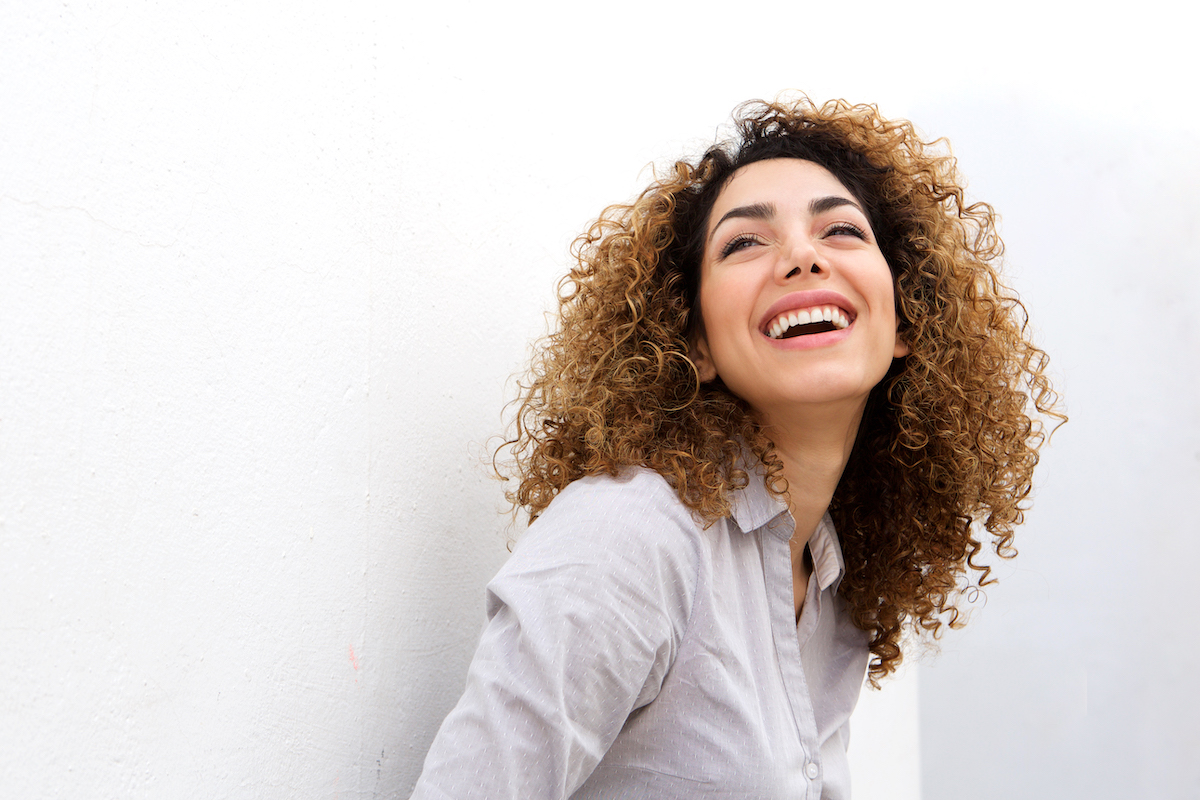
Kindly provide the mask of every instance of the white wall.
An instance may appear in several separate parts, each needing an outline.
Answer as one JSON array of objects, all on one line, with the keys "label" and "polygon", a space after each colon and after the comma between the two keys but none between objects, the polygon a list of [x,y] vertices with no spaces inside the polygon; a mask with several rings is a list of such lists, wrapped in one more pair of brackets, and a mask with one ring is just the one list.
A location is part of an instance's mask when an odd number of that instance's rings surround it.
[{"label": "white wall", "polygon": [[1186,26],[1082,19],[1039,3],[1036,15],[968,16],[959,4],[836,8],[826,15],[792,2],[741,6],[475,4],[457,0],[432,11],[378,4],[321,9],[300,4],[4,4],[0,40],[0,783],[12,797],[404,797],[440,718],[456,698],[480,624],[483,585],[506,556],[501,491],[482,464],[532,337],[539,333],[571,239],[605,204],[625,199],[645,182],[644,165],[704,145],[737,102],[795,85],[816,96],[870,100],[954,142],[976,193],[1002,209],[1012,265],[1068,396],[1073,421],[1055,442],[1017,560],[970,631],[947,637],[944,658],[866,698],[853,735],[859,798],[998,796],[1125,797],[1132,790],[1102,769],[1114,763],[1157,797],[1186,797],[1195,785],[1193,703],[1185,665],[1199,655],[1179,615],[1197,540],[1184,500],[1197,484],[1195,170],[1196,110],[1182,105]]},{"label": "white wall", "polygon": [[[943,655],[922,672],[920,707],[926,797],[1001,800],[1026,796],[1100,798],[1200,798],[1200,731],[1194,723],[1200,710],[1190,673],[1200,647],[1188,624],[1200,546],[1194,508],[1200,493],[1200,217],[1200,164],[1194,120],[1116,96],[1095,114],[1066,113],[1045,101],[1011,98],[976,104],[975,122],[960,121],[955,141],[963,163],[981,163],[971,185],[1004,210],[1009,254],[1040,339],[1053,355],[1071,417],[1047,453],[1033,512],[1018,541],[1020,558],[999,568],[1000,581],[963,635],[947,638]],[[938,120],[970,109],[930,105],[920,118]]]}]

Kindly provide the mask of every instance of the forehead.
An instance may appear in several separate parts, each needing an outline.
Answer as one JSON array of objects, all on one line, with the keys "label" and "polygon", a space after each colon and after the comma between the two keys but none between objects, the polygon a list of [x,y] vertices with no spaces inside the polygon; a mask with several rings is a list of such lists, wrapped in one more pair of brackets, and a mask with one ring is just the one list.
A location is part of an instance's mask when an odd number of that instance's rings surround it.
[{"label": "forehead", "polygon": [[792,200],[805,204],[814,197],[838,195],[854,199],[854,195],[828,170],[814,162],[792,158],[779,158],[755,162],[741,167],[734,173],[718,195],[710,219],[710,224],[721,217],[725,210],[749,203],[764,202],[783,203]]}]

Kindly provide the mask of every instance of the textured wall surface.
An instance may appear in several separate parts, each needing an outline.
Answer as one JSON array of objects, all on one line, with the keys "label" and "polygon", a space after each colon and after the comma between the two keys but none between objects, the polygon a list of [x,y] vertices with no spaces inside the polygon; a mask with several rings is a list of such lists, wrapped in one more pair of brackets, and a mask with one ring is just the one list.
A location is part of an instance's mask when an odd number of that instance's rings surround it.
[{"label": "textured wall surface", "polygon": [[[703,147],[737,102],[797,86],[818,97],[870,101],[954,142],[976,194],[1001,208],[1014,273],[1068,394],[1073,421],[1050,450],[1036,509],[974,630],[947,636],[944,655],[864,698],[852,750],[859,798],[1128,797],[1134,784],[1156,797],[1194,797],[1197,743],[1185,666],[1199,655],[1175,618],[1199,552],[1186,499],[1198,484],[1196,199],[1195,111],[1139,112],[1179,96],[1183,26],[1157,30],[1154,47],[1129,45],[1143,23],[1082,21],[1050,12],[969,18],[958,5],[819,11],[792,2],[707,10],[638,3],[527,8],[453,1],[435,11],[351,2],[334,13],[303,4],[99,4],[70,1],[53,5],[0,3],[0,667],[0,785],[5,796],[28,798],[330,798],[407,796],[440,719],[456,700],[482,619],[482,587],[506,557],[502,491],[485,463],[531,339],[541,333],[571,238],[607,204],[627,199],[647,178],[646,164]],[[1124,768],[1123,784],[1104,777],[1114,760]]]}]

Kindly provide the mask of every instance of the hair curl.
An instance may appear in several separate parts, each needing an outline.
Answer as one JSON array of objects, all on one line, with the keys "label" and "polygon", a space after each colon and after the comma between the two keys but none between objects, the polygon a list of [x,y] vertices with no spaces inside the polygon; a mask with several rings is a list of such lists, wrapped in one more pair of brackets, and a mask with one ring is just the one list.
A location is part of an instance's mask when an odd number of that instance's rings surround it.
[{"label": "hair curl", "polygon": [[899,666],[904,628],[936,636],[943,625],[960,625],[957,603],[964,589],[993,582],[989,567],[976,561],[984,546],[976,534],[981,526],[999,556],[1013,557],[1013,527],[1021,522],[1044,432],[1038,414],[1065,421],[1046,373],[1047,355],[1028,340],[1025,307],[1000,281],[997,266],[1003,251],[990,205],[965,202],[961,178],[943,140],[923,142],[908,121],[883,119],[874,106],[833,101],[818,107],[802,96],[792,101],[749,101],[735,112],[736,135],[711,147],[695,164],[679,160],[630,204],[610,206],[571,248],[578,263],[559,286],[559,325],[542,343],[523,389],[509,447],[520,484],[507,496],[534,520],[563,488],[578,478],[640,465],[660,472],[699,518],[709,524],[730,513],[729,493],[749,482],[738,462],[745,446],[761,461],[772,492],[786,493],[781,461],[749,406],[716,381],[702,384],[689,355],[703,246],[711,207],[735,171],[750,162],[783,157],[806,159],[826,168],[862,203],[893,276],[901,336],[910,350],[871,393],[854,447],[830,506],[848,566],[840,588],[855,625],[872,634],[870,676],[873,683]]}]

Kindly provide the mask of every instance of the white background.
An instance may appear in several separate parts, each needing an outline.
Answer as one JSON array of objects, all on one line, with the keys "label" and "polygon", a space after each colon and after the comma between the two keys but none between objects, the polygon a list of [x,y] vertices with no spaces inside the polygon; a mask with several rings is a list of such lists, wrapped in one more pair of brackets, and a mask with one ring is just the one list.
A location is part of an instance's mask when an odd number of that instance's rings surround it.
[{"label": "white background", "polygon": [[542,331],[570,241],[606,204],[626,200],[648,180],[647,164],[702,149],[738,102],[798,87],[815,97],[868,101],[952,142],[975,197],[1001,210],[1011,278],[1026,302],[1072,417],[1045,455],[1031,517],[968,630],[944,637],[941,654],[865,698],[852,745],[858,798],[1193,798],[1200,792],[1192,589],[1200,548],[1193,498],[1200,483],[1197,111],[1189,29],[1167,3],[1143,2],[1121,16],[1083,16],[1062,4],[836,4],[482,4],[405,5],[22,3],[0,2],[0,782],[5,796],[28,798],[404,798],[441,718],[456,699],[481,622],[483,585],[506,557],[502,491],[485,464],[530,341]]}]

